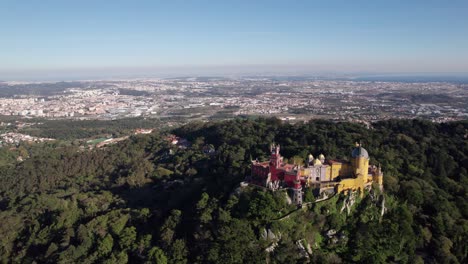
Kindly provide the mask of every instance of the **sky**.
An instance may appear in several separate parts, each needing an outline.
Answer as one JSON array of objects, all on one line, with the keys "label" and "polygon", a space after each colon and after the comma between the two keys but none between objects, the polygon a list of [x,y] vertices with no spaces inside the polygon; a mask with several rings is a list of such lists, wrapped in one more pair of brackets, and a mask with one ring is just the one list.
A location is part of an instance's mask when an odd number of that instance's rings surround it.
[{"label": "sky", "polygon": [[296,74],[333,73],[430,73],[437,74],[468,73],[468,0],[437,1],[427,0],[386,1],[380,0],[365,1],[357,0],[298,1],[188,0],[148,1],[92,0],[67,1],[31,0],[0,0],[0,79],[48,77],[54,76],[76,78],[102,75],[128,77],[139,75],[177,74],[181,75],[200,74],[240,74],[257,73]]}]

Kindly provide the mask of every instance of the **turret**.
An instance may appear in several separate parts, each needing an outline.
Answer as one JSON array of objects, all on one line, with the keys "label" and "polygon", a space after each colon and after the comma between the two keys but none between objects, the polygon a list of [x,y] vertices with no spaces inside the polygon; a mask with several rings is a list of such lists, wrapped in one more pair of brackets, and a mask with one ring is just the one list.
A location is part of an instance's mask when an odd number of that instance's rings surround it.
[{"label": "turret", "polygon": [[360,173],[365,176],[367,176],[368,169],[369,163],[369,156],[367,150],[362,147],[361,144],[357,143],[356,142],[356,146],[353,150],[351,154],[352,158],[352,162],[355,170],[355,174],[359,174]]},{"label": "turret", "polygon": [[373,182],[378,184],[381,190],[383,189],[383,173],[381,169],[381,165],[379,164],[376,171],[375,172],[373,176]]},{"label": "turret", "polygon": [[270,166],[272,165],[276,168],[280,167],[282,160],[282,158],[280,154],[280,145],[271,144],[271,153],[270,162]]},{"label": "turret", "polygon": [[354,173],[354,174],[357,178],[356,177],[357,186],[360,190],[361,188],[361,195],[362,195],[365,184],[367,183],[369,166],[369,156],[367,150],[362,147],[360,143],[356,143],[356,147],[353,150],[351,154],[352,158],[352,162]]},{"label": "turret", "polygon": [[273,143],[273,144],[270,145],[271,154],[274,154],[279,155],[280,151],[280,146],[279,144],[277,145]]},{"label": "turret", "polygon": [[312,166],[312,165],[314,158],[312,154],[309,154],[307,160],[307,166]]},{"label": "turret", "polygon": [[272,144],[270,147],[271,151],[270,162],[269,164],[271,176],[271,181],[275,182],[276,181],[278,180],[278,175],[277,168],[281,167],[282,162],[283,160],[279,152],[280,152],[280,146],[278,145]]},{"label": "turret", "polygon": [[319,155],[319,159],[323,165],[324,162],[325,164],[325,156],[322,154]]},{"label": "turret", "polygon": [[300,176],[300,167],[296,172],[296,177],[293,183],[293,202],[298,205],[301,205],[302,203],[302,188]]},{"label": "turret", "polygon": [[322,164],[322,163],[317,157],[313,162],[313,166],[321,166]]}]

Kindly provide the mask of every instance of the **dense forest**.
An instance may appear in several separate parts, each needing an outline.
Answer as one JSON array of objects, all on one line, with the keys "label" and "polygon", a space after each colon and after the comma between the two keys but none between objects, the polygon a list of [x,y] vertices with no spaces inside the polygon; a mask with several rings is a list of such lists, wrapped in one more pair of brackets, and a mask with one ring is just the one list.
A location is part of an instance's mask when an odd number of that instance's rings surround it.
[{"label": "dense forest", "polygon": [[[131,136],[128,140],[101,149],[83,150],[64,141],[20,145],[0,148],[0,259],[3,263],[269,263],[466,263],[468,251],[468,121],[438,124],[419,120],[393,120],[374,123],[371,128],[351,123],[335,123],[321,120],[295,124],[282,123],[279,119],[238,119],[229,121],[202,123],[191,123],[168,132],[158,131],[148,135]],[[325,202],[312,203],[306,210],[298,210],[287,201],[285,192],[273,192],[251,187],[240,187],[240,183],[250,171],[250,159],[267,159],[270,142],[281,143],[283,155],[291,161],[322,153],[331,158],[349,159],[354,142],[360,140],[369,152],[372,164],[381,164],[384,174],[384,193],[373,189],[353,204],[349,211],[342,209],[350,195],[340,194]],[[192,144],[183,147],[170,144],[167,132],[187,139]],[[380,200],[375,197],[385,197],[385,208],[383,216]],[[306,189],[306,199],[313,201],[310,192]]]},{"label": "dense forest", "polygon": [[77,141],[81,140],[106,136],[120,137],[125,135],[132,134],[135,129],[140,128],[150,128],[159,127],[164,120],[152,118],[144,118],[140,117],[130,118],[125,118],[113,120],[68,120],[62,119],[54,120],[50,120],[42,118],[23,118],[18,120],[17,116],[0,116],[0,123],[2,122],[11,124],[10,127],[0,127],[0,133],[5,132],[10,132],[17,122],[33,124],[16,130],[18,132],[37,137],[50,138],[61,140],[71,141],[75,140]]}]

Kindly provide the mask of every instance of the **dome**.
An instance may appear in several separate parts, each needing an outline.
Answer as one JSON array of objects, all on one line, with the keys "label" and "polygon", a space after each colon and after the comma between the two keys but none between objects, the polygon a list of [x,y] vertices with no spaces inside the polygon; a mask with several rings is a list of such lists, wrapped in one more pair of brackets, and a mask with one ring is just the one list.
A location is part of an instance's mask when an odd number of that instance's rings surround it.
[{"label": "dome", "polygon": [[308,160],[312,161],[314,158],[312,154],[309,154],[308,156]]},{"label": "dome", "polygon": [[319,157],[320,160],[325,160],[325,156],[322,154],[320,154]]},{"label": "dome", "polygon": [[318,165],[322,165],[322,163],[319,159],[315,159],[313,162],[314,167],[315,166]]},{"label": "dome", "polygon": [[362,157],[365,158],[369,158],[369,156],[367,150],[360,146],[359,146],[355,148],[354,148],[352,152],[352,158]]}]

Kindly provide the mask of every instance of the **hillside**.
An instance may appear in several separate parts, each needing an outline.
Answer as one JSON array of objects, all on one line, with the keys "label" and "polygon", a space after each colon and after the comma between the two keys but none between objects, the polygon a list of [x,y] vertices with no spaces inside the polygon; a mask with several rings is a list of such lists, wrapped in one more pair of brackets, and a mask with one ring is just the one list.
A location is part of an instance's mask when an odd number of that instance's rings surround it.
[{"label": "hillside", "polygon": [[[264,263],[302,263],[308,261],[312,263],[389,263],[466,263],[468,251],[468,196],[468,121],[440,124],[420,120],[386,121],[374,123],[370,129],[357,124],[316,121],[291,125],[276,119],[239,120],[189,124],[170,132],[189,141],[189,146],[172,145],[165,132],[134,136],[127,140],[101,149],[81,150],[76,146],[62,141],[0,148],[0,258],[2,263],[16,262],[61,263]],[[370,191],[361,199],[354,195],[339,194],[326,201],[311,204],[302,210],[288,204],[285,193],[264,191],[256,188],[238,186],[250,171],[250,161],[257,158],[266,160],[270,143],[276,142],[282,145],[282,154],[291,161],[303,159],[310,153],[324,153],[328,158],[347,159],[354,143],[361,139],[369,153],[372,164],[381,164],[384,175],[384,192]],[[306,193],[306,200],[315,201],[314,197]],[[20,154],[24,161],[16,160]]]}]

